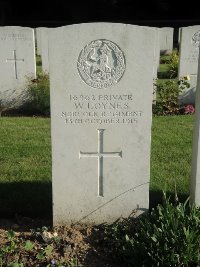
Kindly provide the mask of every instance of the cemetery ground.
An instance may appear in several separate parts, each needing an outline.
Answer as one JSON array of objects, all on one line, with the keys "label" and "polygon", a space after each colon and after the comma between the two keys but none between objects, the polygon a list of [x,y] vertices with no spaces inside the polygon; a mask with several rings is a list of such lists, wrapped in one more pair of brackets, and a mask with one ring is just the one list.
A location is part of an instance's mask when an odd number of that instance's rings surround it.
[{"label": "cemetery ground", "polygon": [[[6,261],[14,263],[24,262],[24,265],[0,265],[1,266],[85,266],[89,267],[121,266],[143,266],[129,264],[121,262],[118,266],[114,260],[117,247],[124,245],[120,239],[119,233],[123,235],[123,231],[135,233],[136,222],[130,218],[122,223],[111,226],[102,225],[90,227],[79,224],[69,227],[52,228],[52,219],[51,163],[50,126],[50,118],[29,117],[2,117],[0,122],[1,126],[0,139],[1,154],[0,191],[0,202],[1,218],[11,218],[0,221],[0,245],[8,250]],[[181,116],[161,116],[153,117],[151,159],[150,207],[151,208],[162,202],[162,190],[166,191],[173,202],[175,190],[183,203],[189,195],[189,180],[191,169],[192,132],[194,119],[194,115],[183,115]],[[184,266],[197,266],[195,265],[180,265]],[[14,231],[7,232],[10,228]]]}]

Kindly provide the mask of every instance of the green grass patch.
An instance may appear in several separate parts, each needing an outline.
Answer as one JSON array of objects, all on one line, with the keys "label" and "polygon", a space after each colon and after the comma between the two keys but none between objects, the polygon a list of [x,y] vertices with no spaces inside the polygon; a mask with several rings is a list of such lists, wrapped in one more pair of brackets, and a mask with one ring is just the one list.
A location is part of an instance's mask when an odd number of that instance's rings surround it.
[{"label": "green grass patch", "polygon": [[159,72],[168,72],[169,70],[169,64],[160,64],[159,68]]},{"label": "green grass patch", "polygon": [[[17,213],[28,216],[46,216],[50,218],[52,214],[51,164],[50,118],[20,118],[2,117],[0,120],[0,184],[0,208],[1,216],[12,216]],[[182,194],[186,197],[189,193],[189,181],[191,170],[192,138],[192,133],[194,116],[183,116],[177,116],[153,117],[152,134],[151,161],[151,181],[150,185],[151,199],[151,206],[162,198],[162,191],[164,188],[168,192],[174,193],[176,184],[178,194]]]},{"label": "green grass patch", "polygon": [[164,190],[173,194],[175,191],[175,187],[180,197],[184,199],[188,196],[189,192],[189,181],[191,173],[192,140],[193,125],[194,121],[194,116],[186,115],[180,116],[161,116],[153,118],[152,133],[151,160],[151,180],[150,187],[152,199],[151,199],[153,207],[157,201],[160,200],[161,195],[161,191]]},{"label": "green grass patch", "polygon": [[169,79],[170,77],[170,71],[169,73],[170,69],[169,64],[160,64],[159,66],[159,70],[157,74],[159,79]]},{"label": "green grass patch", "polygon": [[51,214],[51,157],[50,134],[50,119],[34,118],[10,118],[2,117],[0,121],[0,172],[0,212],[6,216],[10,216],[16,213],[35,216],[39,215],[43,216]]},{"label": "green grass patch", "polygon": [[36,55],[36,70],[37,74],[41,72],[42,72],[42,63],[41,56],[40,55]]}]

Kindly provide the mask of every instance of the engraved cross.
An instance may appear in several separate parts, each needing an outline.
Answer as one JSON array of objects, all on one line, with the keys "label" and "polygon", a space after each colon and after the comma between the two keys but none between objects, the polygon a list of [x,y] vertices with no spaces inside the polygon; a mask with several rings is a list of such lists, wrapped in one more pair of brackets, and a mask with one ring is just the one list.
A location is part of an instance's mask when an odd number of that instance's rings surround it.
[{"label": "engraved cross", "polygon": [[24,62],[24,59],[17,59],[16,52],[16,50],[13,50],[13,58],[11,59],[6,59],[6,62],[10,62],[15,64],[14,65],[15,78],[18,79],[17,66],[17,62]]},{"label": "engraved cross", "polygon": [[98,196],[104,197],[103,196],[103,158],[114,157],[122,157],[122,151],[118,152],[104,152],[103,149],[103,136],[105,129],[97,129],[98,133],[98,145],[97,152],[79,152],[79,158],[94,157],[98,158]]}]

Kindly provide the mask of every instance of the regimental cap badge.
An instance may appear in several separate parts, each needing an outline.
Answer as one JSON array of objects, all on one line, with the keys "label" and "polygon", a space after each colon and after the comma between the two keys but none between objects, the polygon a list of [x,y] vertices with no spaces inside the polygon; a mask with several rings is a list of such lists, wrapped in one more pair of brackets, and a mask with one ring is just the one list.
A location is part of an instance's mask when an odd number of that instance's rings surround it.
[{"label": "regimental cap badge", "polygon": [[125,58],[123,53],[121,49],[113,42],[108,40],[102,39],[98,39],[100,40],[95,40],[86,45],[79,54],[77,66],[80,76],[85,83],[94,88],[98,89],[102,89],[107,88],[119,82],[123,75],[125,70]]},{"label": "regimental cap badge", "polygon": [[200,44],[200,31],[198,31],[193,35],[192,40],[193,47],[194,46],[197,48],[199,48]]}]

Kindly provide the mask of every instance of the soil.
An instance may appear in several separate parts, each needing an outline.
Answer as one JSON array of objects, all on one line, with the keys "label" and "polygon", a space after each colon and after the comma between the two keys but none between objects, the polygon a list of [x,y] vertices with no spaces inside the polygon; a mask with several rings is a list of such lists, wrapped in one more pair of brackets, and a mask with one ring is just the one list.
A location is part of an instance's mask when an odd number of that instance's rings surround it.
[{"label": "soil", "polygon": [[[19,263],[24,263],[24,267],[28,267],[32,266],[37,267],[42,267],[53,262],[61,262],[66,263],[76,259],[78,264],[72,266],[89,267],[117,267],[118,265],[113,263],[110,253],[109,248],[104,247],[103,243],[104,235],[104,227],[101,225],[96,226],[76,225],[57,227],[50,227],[51,222],[39,219],[33,219],[25,217],[18,217],[14,219],[16,220],[0,219],[0,249],[7,246],[11,243],[8,237],[8,231],[13,230],[14,232],[14,239],[15,248],[13,252],[5,254],[7,255],[4,259],[4,263],[3,267],[7,267],[10,262],[15,262],[17,259]],[[38,255],[41,251],[45,252],[45,248],[50,245],[52,249],[51,253],[47,255],[43,253],[44,257],[40,260],[37,259]],[[28,239],[34,247],[28,251],[24,247]]]}]

